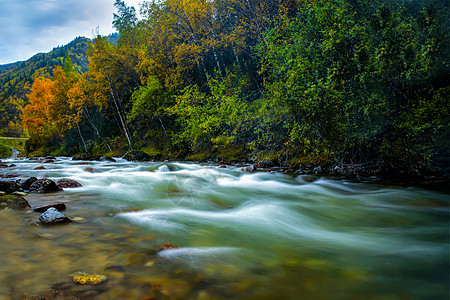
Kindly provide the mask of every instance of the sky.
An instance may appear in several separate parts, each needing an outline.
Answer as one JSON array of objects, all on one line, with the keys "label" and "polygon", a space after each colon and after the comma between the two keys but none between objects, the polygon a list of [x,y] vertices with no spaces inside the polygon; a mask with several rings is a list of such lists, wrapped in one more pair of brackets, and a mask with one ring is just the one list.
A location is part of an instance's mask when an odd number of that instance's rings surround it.
[{"label": "sky", "polygon": [[[0,0],[0,65],[28,59],[40,52],[49,52],[55,47],[65,45],[78,36],[93,38],[97,26],[101,35],[107,35],[115,31],[112,27],[114,8],[114,0]],[[139,11],[139,4],[143,0],[124,0],[128,5],[133,6]]]}]

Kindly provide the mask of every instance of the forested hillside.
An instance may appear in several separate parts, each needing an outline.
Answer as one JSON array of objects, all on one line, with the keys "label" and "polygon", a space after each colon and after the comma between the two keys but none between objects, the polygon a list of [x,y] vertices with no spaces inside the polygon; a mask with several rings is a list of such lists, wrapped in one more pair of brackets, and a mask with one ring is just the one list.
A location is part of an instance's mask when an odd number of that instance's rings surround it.
[{"label": "forested hillside", "polygon": [[[22,135],[22,129],[20,123],[20,119],[21,111],[28,102],[28,96],[31,86],[36,78],[41,77],[51,77],[56,66],[63,66],[68,54],[76,71],[81,74],[87,72],[88,63],[87,50],[91,40],[84,37],[77,37],[73,41],[66,45],[57,47],[48,53],[39,53],[26,61],[0,65],[0,135],[17,136]],[[115,44],[120,36],[116,33],[105,37],[108,41]]]},{"label": "forested hillside", "polygon": [[[255,157],[295,166],[302,164],[321,164],[337,169],[347,165],[398,174],[423,174],[448,172],[449,142],[449,1],[351,0],[274,0],[144,1],[140,8],[142,18],[136,18],[136,9],[117,0],[114,25],[120,35],[116,45],[98,36],[89,51],[88,72],[72,57],[73,65],[66,61],[65,65],[36,75],[24,113],[23,124],[32,135],[27,149],[35,154],[50,150],[56,154],[82,152],[120,154],[130,149],[143,149],[151,154],[161,153],[167,158],[190,159],[243,159]],[[16,67],[7,72],[12,75]]]}]

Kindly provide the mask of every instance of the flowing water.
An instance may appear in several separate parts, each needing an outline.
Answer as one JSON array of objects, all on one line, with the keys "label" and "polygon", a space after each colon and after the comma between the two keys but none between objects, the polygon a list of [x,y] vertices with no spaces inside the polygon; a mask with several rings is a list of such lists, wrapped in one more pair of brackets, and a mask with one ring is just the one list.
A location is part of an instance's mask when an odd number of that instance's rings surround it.
[{"label": "flowing water", "polygon": [[[18,179],[47,176],[51,179],[69,178],[80,182],[83,187],[56,193],[26,196],[32,207],[63,201],[68,207],[64,213],[78,222],[56,226],[35,226],[40,214],[29,211],[13,212],[5,210],[0,212],[0,299],[38,299],[43,296],[52,299],[365,299],[447,299],[449,292],[449,198],[447,193],[422,189],[355,183],[310,176],[291,176],[278,173],[244,173],[237,167],[180,163],[134,163],[119,159],[115,162],[92,162],[88,165],[80,165],[68,158],[57,158],[54,163],[44,164],[46,170],[33,170],[40,162],[10,158],[6,162],[17,166],[0,170],[1,174],[12,173],[19,175]],[[78,286],[71,282],[71,274],[78,271],[109,276],[107,281],[97,286]],[[170,243],[180,248],[157,252],[164,243]]]}]

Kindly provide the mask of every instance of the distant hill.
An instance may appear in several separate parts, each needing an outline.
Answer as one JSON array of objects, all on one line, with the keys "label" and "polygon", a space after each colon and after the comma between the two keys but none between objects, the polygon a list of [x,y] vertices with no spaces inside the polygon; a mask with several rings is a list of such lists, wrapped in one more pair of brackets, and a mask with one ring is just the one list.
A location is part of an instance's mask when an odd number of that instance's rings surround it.
[{"label": "distant hill", "polygon": [[[92,40],[84,37],[78,37],[66,45],[57,47],[48,53],[38,53],[26,61],[17,62],[3,65],[0,65],[0,135],[4,135],[15,136],[20,135],[20,116],[21,108],[28,103],[27,95],[35,78],[41,76],[51,76],[54,66],[63,66],[66,54],[70,55],[73,64],[75,68],[79,73],[85,73],[88,69],[88,60],[87,51]],[[118,38],[118,34],[113,34],[107,37],[110,42],[115,43]]]}]

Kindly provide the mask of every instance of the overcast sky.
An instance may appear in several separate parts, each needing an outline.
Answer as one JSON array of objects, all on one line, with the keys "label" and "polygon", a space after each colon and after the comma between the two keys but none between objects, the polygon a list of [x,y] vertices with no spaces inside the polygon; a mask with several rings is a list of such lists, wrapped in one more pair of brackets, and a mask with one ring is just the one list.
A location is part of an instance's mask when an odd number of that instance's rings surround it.
[{"label": "overcast sky", "polygon": [[[106,35],[114,32],[112,25],[114,9],[114,0],[0,0],[0,64],[4,64],[28,59],[38,52],[49,52],[55,47],[65,45],[78,36],[93,37],[93,32],[98,25],[101,34]],[[134,6],[139,12],[139,4],[143,0],[124,0],[130,5]]]}]

